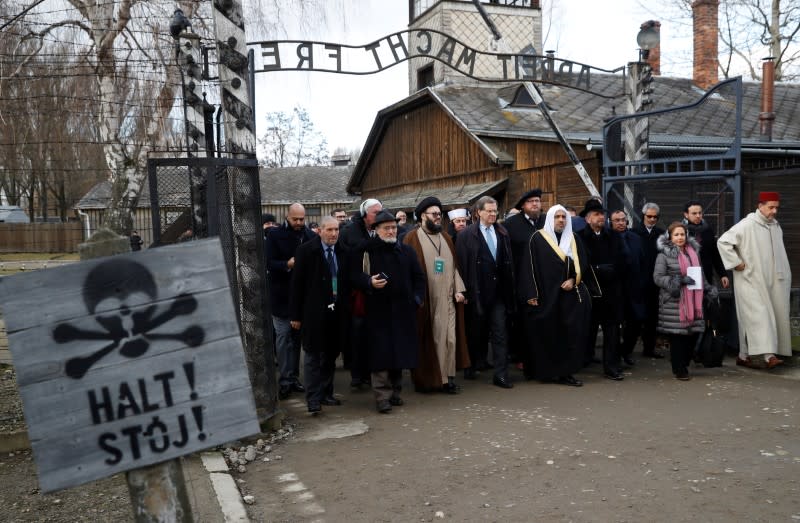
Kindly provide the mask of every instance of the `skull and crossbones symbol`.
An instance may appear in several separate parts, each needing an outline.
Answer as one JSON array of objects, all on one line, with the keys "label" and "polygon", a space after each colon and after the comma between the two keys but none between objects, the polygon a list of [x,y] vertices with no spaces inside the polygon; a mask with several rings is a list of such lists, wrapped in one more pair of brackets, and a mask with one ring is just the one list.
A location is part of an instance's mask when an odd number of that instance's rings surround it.
[{"label": "skull and crossbones symbol", "polygon": [[[75,357],[67,360],[65,368],[67,376],[76,379],[81,379],[95,363],[118,347],[120,354],[128,358],[136,358],[146,353],[152,341],[162,339],[179,340],[192,347],[198,346],[203,342],[205,334],[201,326],[193,325],[178,333],[156,333],[152,331],[176,317],[193,313],[197,307],[197,300],[191,295],[181,294],[164,310],[158,313],[159,305],[153,304],[134,312],[134,307],[155,301],[158,291],[153,276],[143,265],[129,260],[120,259],[106,261],[93,268],[87,276],[83,288],[83,299],[89,313],[94,314],[97,322],[103,330],[87,330],[68,323],[62,323],[55,327],[52,334],[55,342],[60,344],[83,340],[87,341],[104,340],[111,342],[102,348],[86,356]],[[103,316],[102,311],[115,311]]]}]

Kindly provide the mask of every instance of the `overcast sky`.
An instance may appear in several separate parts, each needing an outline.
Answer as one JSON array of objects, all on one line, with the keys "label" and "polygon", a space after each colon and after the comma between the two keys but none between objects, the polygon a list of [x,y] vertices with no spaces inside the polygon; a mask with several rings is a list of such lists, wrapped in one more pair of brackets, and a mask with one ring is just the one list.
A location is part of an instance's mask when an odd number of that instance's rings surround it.
[{"label": "overcast sky", "polygon": [[[363,146],[378,110],[408,97],[407,62],[403,63],[375,75],[356,76],[326,73],[288,72],[260,73],[256,75],[257,135],[263,135],[265,114],[274,111],[291,111],[294,106],[299,105],[306,108],[316,126],[327,138],[330,150],[340,146],[352,150]],[[668,76],[688,76],[691,71],[691,49],[690,28],[660,18],[658,14],[643,9],[639,0],[616,0],[609,2],[594,0],[560,0],[553,13],[551,27],[543,48],[555,50],[557,57],[608,69],[619,67],[637,59],[636,37],[641,23],[652,18],[661,20],[662,74]],[[359,0],[359,8],[345,14],[328,17],[326,28],[310,30],[288,25],[286,39],[326,41],[352,45],[363,45],[394,32],[408,29],[408,0]],[[545,31],[548,20],[544,19]]]}]

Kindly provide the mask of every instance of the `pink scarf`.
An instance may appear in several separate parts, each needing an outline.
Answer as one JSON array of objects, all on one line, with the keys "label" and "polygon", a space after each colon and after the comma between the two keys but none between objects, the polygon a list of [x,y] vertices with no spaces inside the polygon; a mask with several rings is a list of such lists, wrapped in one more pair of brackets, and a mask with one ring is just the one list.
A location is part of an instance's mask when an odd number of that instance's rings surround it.
[{"label": "pink scarf", "polygon": [[[687,327],[691,325],[695,319],[702,319],[703,315],[703,290],[690,290],[683,285],[679,303],[679,312],[681,325]],[[687,275],[687,268],[690,266],[700,266],[697,254],[693,247],[687,243],[683,252],[678,248],[678,259],[682,277]]]}]

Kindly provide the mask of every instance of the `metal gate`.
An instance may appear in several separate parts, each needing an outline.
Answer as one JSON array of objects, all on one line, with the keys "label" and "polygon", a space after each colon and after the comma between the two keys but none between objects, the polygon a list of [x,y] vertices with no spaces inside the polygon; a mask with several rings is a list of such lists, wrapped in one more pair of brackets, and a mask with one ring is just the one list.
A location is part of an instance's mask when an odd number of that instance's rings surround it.
[{"label": "metal gate", "polygon": [[665,222],[681,219],[685,202],[696,199],[702,203],[706,219],[719,235],[741,218],[741,136],[742,90],[741,77],[718,83],[696,102],[688,105],[621,116],[609,121],[603,128],[603,196],[608,209],[624,209],[634,221],[641,220],[641,208],[645,202],[658,202]]},{"label": "metal gate", "polygon": [[152,159],[148,161],[148,173],[153,230],[153,246],[215,236],[220,238],[238,319],[258,415],[261,422],[271,418],[277,411],[277,393],[270,306],[268,298],[261,218],[261,201],[258,164],[255,159],[193,158],[175,158],[171,159]]}]

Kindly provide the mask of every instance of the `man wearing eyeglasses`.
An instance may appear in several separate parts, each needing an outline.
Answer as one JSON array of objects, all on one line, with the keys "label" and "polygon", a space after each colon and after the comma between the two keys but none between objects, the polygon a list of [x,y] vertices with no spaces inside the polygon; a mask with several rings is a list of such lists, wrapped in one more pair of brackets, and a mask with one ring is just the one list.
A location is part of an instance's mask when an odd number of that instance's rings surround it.
[{"label": "man wearing eyeglasses", "polygon": [[656,329],[658,317],[658,303],[659,289],[655,284],[652,277],[658,252],[656,241],[666,231],[657,225],[660,217],[660,208],[656,203],[646,202],[642,209],[642,222],[633,228],[633,232],[640,236],[644,257],[642,274],[650,276],[644,289],[645,309],[645,318],[640,324],[640,333],[629,332],[633,342],[641,335],[643,346],[642,356],[661,359],[665,356],[656,350]]},{"label": "man wearing eyeglasses", "polygon": [[409,231],[403,242],[413,248],[427,278],[426,299],[422,308],[417,311],[417,320],[419,347],[419,364],[412,374],[416,390],[427,392],[439,391],[450,394],[458,394],[459,388],[455,383],[456,370],[466,367],[469,363],[464,326],[463,306],[465,287],[456,265],[455,247],[447,234],[443,233],[441,203],[437,197],[427,197],[418,204],[414,212],[414,217],[419,226]]},{"label": "man wearing eyeglasses", "polygon": [[503,226],[497,223],[498,209],[497,200],[485,195],[476,202],[478,221],[469,226],[460,233],[456,246],[459,269],[466,287],[467,311],[467,340],[471,366],[463,371],[465,379],[476,379],[478,370],[488,368],[487,357],[489,340],[491,341],[494,372],[493,384],[502,388],[513,388],[508,376],[507,367],[508,339],[507,316],[515,311],[513,261],[509,234]]}]

